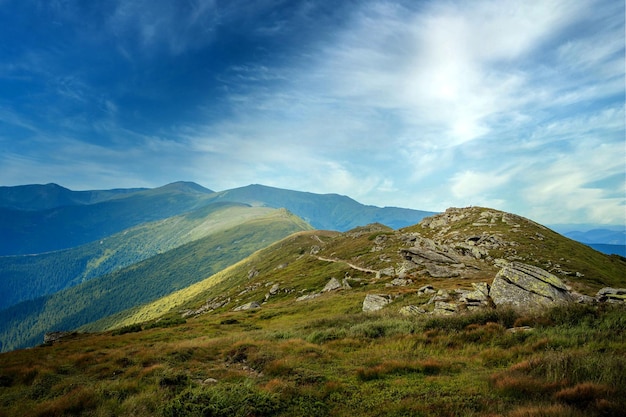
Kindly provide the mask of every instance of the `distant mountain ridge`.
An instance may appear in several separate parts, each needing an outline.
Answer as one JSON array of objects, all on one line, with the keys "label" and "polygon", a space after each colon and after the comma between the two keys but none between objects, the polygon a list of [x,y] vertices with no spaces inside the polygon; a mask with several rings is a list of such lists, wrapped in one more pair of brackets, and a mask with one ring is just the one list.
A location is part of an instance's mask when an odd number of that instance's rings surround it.
[{"label": "distant mountain ridge", "polygon": [[72,191],[54,184],[10,187],[0,188],[0,232],[4,238],[0,241],[0,255],[34,254],[70,248],[91,242],[146,222],[163,219],[207,206],[216,202],[230,202],[275,208],[284,208],[304,219],[316,228],[343,231],[364,224],[379,222],[395,229],[415,223],[434,212],[407,209],[369,206],[361,204],[348,197],[335,194],[318,194],[287,190],[259,185],[253,185],[219,192],[215,192],[192,182],[181,181],[151,189],[140,189],[93,191]]},{"label": "distant mountain ridge", "polygon": [[317,194],[306,192],[288,190],[256,184],[214,193],[212,198],[219,201],[230,201],[244,203],[252,205],[265,205],[276,208],[283,207],[304,219],[317,229],[344,231],[370,223],[381,223],[395,229],[415,224],[425,217],[435,214],[435,212],[393,207],[380,207],[361,204],[349,197],[337,194]]}]

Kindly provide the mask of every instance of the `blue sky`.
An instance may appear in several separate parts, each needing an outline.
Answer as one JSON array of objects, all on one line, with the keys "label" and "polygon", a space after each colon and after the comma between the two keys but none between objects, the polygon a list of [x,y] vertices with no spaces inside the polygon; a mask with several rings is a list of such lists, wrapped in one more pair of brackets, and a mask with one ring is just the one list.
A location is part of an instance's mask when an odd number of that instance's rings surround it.
[{"label": "blue sky", "polygon": [[513,212],[543,223],[626,223],[625,62],[624,2],[617,0],[527,0],[349,1],[259,0],[255,1],[133,0],[82,1],[76,0],[0,0],[0,185],[54,182],[75,190],[164,185],[177,180],[191,180],[217,191],[257,183],[295,190],[349,195],[362,203],[439,211],[451,206],[482,205]]}]

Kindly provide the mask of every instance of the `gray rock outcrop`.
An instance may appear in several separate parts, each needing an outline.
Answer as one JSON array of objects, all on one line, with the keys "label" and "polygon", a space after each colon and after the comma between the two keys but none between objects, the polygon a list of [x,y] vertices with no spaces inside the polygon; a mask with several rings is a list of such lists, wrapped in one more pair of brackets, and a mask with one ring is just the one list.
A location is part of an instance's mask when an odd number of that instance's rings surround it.
[{"label": "gray rock outcrop", "polygon": [[322,290],[322,292],[328,292],[341,289],[343,288],[342,284],[337,279],[333,277],[329,281]]},{"label": "gray rock outcrop", "polygon": [[260,304],[258,302],[254,301],[253,301],[237,307],[232,310],[235,311],[244,311],[256,309],[261,308]]},{"label": "gray rock outcrop", "polygon": [[490,290],[489,295],[496,306],[509,306],[522,310],[534,310],[560,303],[565,303],[574,301],[565,283],[554,275],[540,268],[517,262],[511,262],[503,267],[495,277]]},{"label": "gray rock outcrop", "polygon": [[44,343],[48,344],[57,342],[63,339],[76,334],[75,332],[63,331],[58,331],[54,332],[49,332],[44,334]]},{"label": "gray rock outcrop", "polygon": [[597,296],[596,294],[596,299],[601,302],[616,303],[626,303],[626,288],[617,288],[605,287],[598,291]]},{"label": "gray rock outcrop", "polygon": [[392,301],[391,296],[383,294],[368,294],[365,298],[363,302],[362,311],[367,312],[377,311],[383,308]]}]

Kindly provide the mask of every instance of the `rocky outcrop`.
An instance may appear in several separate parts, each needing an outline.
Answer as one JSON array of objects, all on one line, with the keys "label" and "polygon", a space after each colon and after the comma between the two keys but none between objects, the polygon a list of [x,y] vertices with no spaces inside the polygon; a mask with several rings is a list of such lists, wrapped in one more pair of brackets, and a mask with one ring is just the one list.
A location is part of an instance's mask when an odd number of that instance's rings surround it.
[{"label": "rocky outcrop", "polygon": [[333,277],[329,281],[322,290],[322,292],[328,292],[341,289],[343,288],[342,284],[337,279]]},{"label": "rocky outcrop", "polygon": [[596,298],[599,302],[618,303],[626,303],[626,288],[617,288],[605,287],[598,291]]},{"label": "rocky outcrop", "polygon": [[554,275],[540,268],[517,262],[511,262],[503,267],[495,277],[488,294],[496,306],[510,306],[517,309],[528,310],[534,310],[551,306],[557,304],[575,301],[567,287],[561,280]]},{"label": "rocky outcrop", "polygon": [[367,312],[377,311],[383,308],[392,301],[391,296],[383,294],[368,294],[365,298],[363,302],[362,311]]},{"label": "rocky outcrop", "polygon": [[76,332],[62,331],[57,331],[55,332],[51,332],[45,333],[44,338],[44,340],[43,340],[45,344],[50,344],[55,343],[61,340],[77,334]]},{"label": "rocky outcrop", "polygon": [[208,300],[204,305],[195,310],[184,310],[182,313],[182,317],[185,318],[202,314],[213,311],[226,305],[231,301],[230,297],[224,298],[219,296]]},{"label": "rocky outcrop", "polygon": [[253,301],[237,307],[232,310],[235,311],[244,311],[257,309],[262,307],[261,306],[258,302],[254,301]]},{"label": "rocky outcrop", "polygon": [[303,295],[301,296],[296,298],[296,302],[299,302],[311,300],[321,296],[321,293],[312,293],[310,294]]},{"label": "rocky outcrop", "polygon": [[484,282],[479,283],[473,283],[471,284],[474,289],[473,291],[469,291],[461,290],[457,292],[460,294],[459,301],[464,304],[470,309],[474,309],[479,308],[486,307],[490,306],[491,300],[489,295],[490,291],[490,286]]},{"label": "rocky outcrop", "polygon": [[423,274],[427,274],[434,278],[459,277],[467,267],[466,263],[483,255],[475,255],[471,249],[467,249],[457,250],[455,247],[415,235],[403,237],[404,241],[414,246],[406,248],[402,248],[398,251],[404,260],[401,270],[406,276],[406,271],[410,271],[416,269]]}]

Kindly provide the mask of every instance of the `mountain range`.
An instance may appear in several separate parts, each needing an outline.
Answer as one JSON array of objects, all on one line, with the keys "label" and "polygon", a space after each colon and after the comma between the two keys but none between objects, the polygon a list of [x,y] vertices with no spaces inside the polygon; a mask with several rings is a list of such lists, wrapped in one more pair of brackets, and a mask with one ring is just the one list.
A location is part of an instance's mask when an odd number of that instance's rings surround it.
[{"label": "mountain range", "polygon": [[[0,415],[277,416],[389,416],[408,415],[431,416],[618,416],[626,406],[625,349],[626,258],[606,255],[522,216],[483,207],[451,208],[397,229],[376,221],[339,231],[315,229],[290,209],[271,207],[257,196],[295,192],[250,185],[233,193],[255,192],[237,203],[226,194],[201,192],[189,211],[132,226],[84,245],[44,254],[4,256],[3,261],[22,259],[22,267],[41,256],[37,269],[57,269],[65,263],[81,278],[70,282],[64,289],[14,304],[0,312],[0,407]],[[324,196],[323,202],[336,201],[357,208],[342,196]],[[317,213],[304,202],[290,206],[297,209]],[[327,210],[336,222],[346,222],[343,214]],[[171,190],[159,193],[173,206]],[[38,283],[36,274],[25,271],[19,273]],[[125,199],[142,190],[115,197]],[[297,193],[292,196],[306,200],[307,194]]]},{"label": "mountain range", "polygon": [[[3,238],[0,244],[0,313],[3,323],[0,327],[0,340],[3,350],[35,345],[49,328],[74,328],[130,307],[147,302],[198,281],[280,238],[296,231],[317,228],[344,230],[362,224],[379,222],[396,227],[412,224],[433,213],[399,208],[365,206],[347,197],[333,194],[320,195],[255,185],[216,193],[195,183],[178,182],[154,189],[124,189],[85,191],[72,191],[55,184],[0,187],[0,228]],[[189,252],[204,254],[193,262],[188,259]],[[144,280],[148,275],[151,281],[149,287]]]}]

